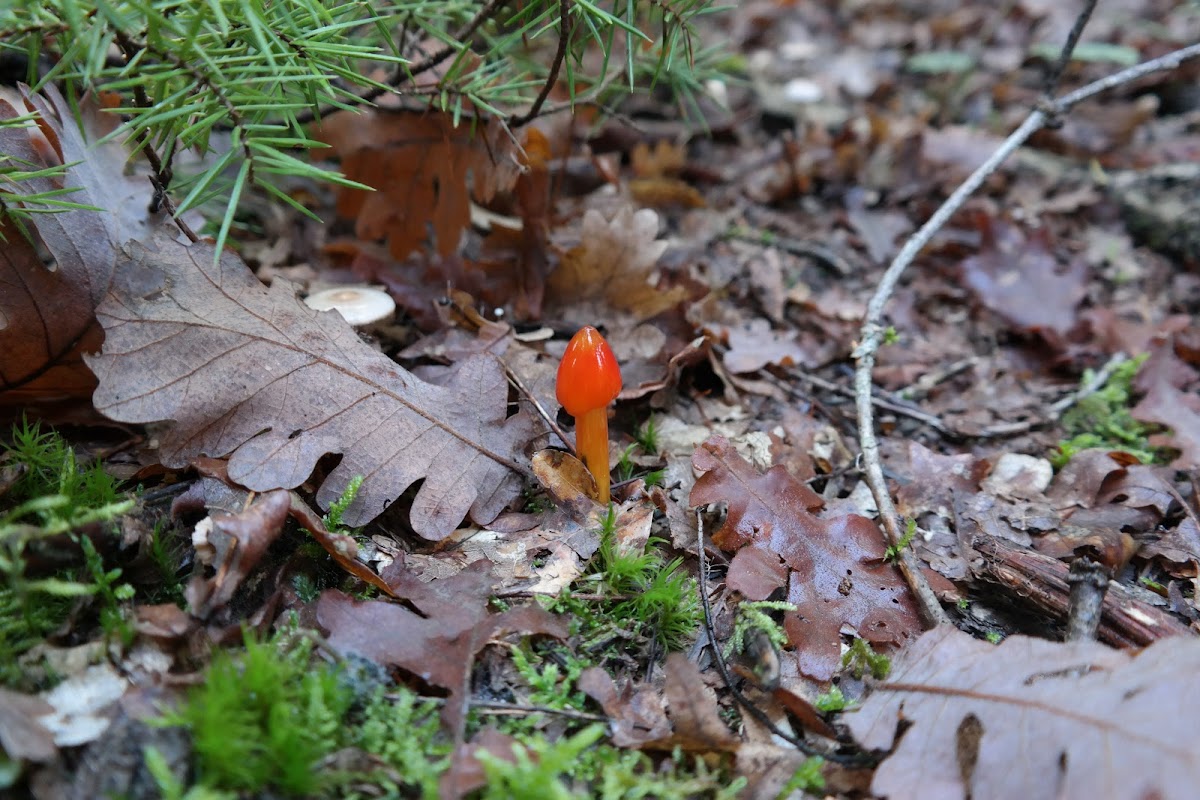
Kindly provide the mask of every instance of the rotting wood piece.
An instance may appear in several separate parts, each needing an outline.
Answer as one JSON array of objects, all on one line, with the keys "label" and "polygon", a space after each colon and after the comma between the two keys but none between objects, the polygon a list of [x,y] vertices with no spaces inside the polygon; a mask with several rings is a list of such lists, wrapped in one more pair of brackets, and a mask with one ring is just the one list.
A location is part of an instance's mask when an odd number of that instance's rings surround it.
[{"label": "rotting wood piece", "polygon": [[[1004,540],[982,535],[972,538],[971,545],[981,558],[972,567],[973,574],[981,580],[1002,587],[1013,602],[1035,609],[1061,622],[1066,619],[1069,603],[1068,565],[1053,558]],[[1140,600],[1126,587],[1114,581],[1110,585],[1103,603],[1098,639],[1107,644],[1118,647],[1141,647],[1168,636],[1192,634],[1190,627],[1166,611]]]}]

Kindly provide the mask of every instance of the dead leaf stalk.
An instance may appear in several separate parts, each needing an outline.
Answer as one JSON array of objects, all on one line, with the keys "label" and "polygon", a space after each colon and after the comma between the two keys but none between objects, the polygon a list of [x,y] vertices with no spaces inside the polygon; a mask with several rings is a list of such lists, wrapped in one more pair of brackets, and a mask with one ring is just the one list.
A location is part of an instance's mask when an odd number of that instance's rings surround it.
[{"label": "dead leaf stalk", "polygon": [[[536,714],[547,714],[584,722],[610,723],[610,719],[603,715],[593,714],[572,709],[562,709],[543,706],[536,706],[494,701],[484,701],[477,698],[471,700],[471,708],[486,713],[509,716],[530,716]],[[421,696],[421,702],[437,707],[444,706],[448,700],[444,697]],[[405,697],[400,694],[384,694],[385,699],[397,702]]]},{"label": "dead leaf stalk", "polygon": [[506,377],[513,386],[530,401],[539,416],[559,438],[572,456],[577,456],[577,452],[565,433],[536,397],[528,388],[520,377],[505,363],[503,359],[498,357],[499,361],[505,372]]},{"label": "dead leaf stalk", "polygon": [[[978,189],[1030,136],[1084,100],[1152,73],[1174,69],[1190,59],[1200,57],[1200,44],[1194,44],[1118,72],[1050,101],[1041,103],[982,165],[961,184],[920,229],[909,238],[886,270],[869,302],[854,356],[857,362],[855,378],[856,403],[864,471],[878,507],[883,525],[892,546],[901,540],[903,529],[884,478],[874,426],[872,376],[876,354],[885,337],[885,327],[882,323],[884,308],[902,274],[935,235]],[[898,564],[931,626],[949,620],[918,567],[915,556],[905,550]]]},{"label": "dead leaf stalk", "polygon": [[[766,248],[776,248],[790,254],[809,259],[840,277],[846,277],[854,271],[848,261],[832,249],[813,242],[779,236],[772,231],[757,233],[734,229],[727,235],[728,239]],[[769,235],[769,239],[764,241],[764,234]]]},{"label": "dead leaf stalk", "polygon": [[1057,89],[1060,79],[1071,59],[1073,53],[1083,32],[1099,0],[1086,0],[1084,6],[1078,13],[1057,60],[1047,78],[1045,84],[1044,93],[1046,97],[1050,97]]}]

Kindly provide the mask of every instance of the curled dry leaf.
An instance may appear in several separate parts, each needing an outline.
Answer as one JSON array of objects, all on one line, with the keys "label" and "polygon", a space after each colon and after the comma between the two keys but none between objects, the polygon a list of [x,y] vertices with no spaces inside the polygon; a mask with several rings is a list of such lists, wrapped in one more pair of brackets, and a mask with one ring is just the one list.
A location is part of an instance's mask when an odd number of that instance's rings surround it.
[{"label": "curled dry leaf", "polygon": [[378,111],[357,113],[344,111],[327,116],[314,132],[315,137],[330,144],[332,154],[340,157],[342,171],[350,179],[373,187],[375,192],[352,188],[338,189],[337,211],[340,216],[356,220],[356,235],[367,240],[386,239],[392,257],[402,259],[425,242],[431,228],[437,252],[444,257],[456,251],[463,231],[470,223],[471,197],[484,201],[513,186],[520,172],[511,138],[497,122],[455,126],[450,114]]},{"label": "curled dry leaf", "polygon": [[1135,419],[1160,424],[1168,428],[1167,432],[1155,434],[1150,439],[1152,445],[1178,450],[1179,454],[1171,466],[1180,469],[1195,469],[1200,467],[1200,402],[1197,398],[1196,388],[1200,385],[1200,374],[1175,354],[1171,339],[1167,338],[1157,344],[1149,359],[1140,371],[1136,380],[1137,388],[1147,393],[1131,411]]},{"label": "curled dry leaf", "polygon": [[671,726],[666,715],[664,698],[650,686],[627,682],[619,689],[611,676],[602,667],[589,667],[580,674],[577,680],[577,687],[598,703],[609,718],[611,740],[617,747],[637,747],[651,741],[662,740],[671,734]]},{"label": "curled dry leaf", "polygon": [[725,522],[713,535],[713,542],[726,551],[736,551],[729,572],[753,587],[757,595],[770,594],[772,570],[763,566],[765,559],[748,548],[762,548],[780,557],[788,567],[788,601],[798,609],[785,615],[784,624],[801,672],[817,680],[827,680],[840,668],[842,628],[848,625],[873,644],[897,646],[920,630],[920,619],[904,582],[895,567],[884,560],[883,534],[873,521],[853,513],[822,518],[811,513],[823,505],[822,499],[779,465],[761,474],[735,451],[725,437],[713,436],[694,452],[693,467],[704,474],[696,482],[689,499],[693,507],[723,501],[729,506]]},{"label": "curled dry leaf", "polygon": [[580,243],[565,254],[559,267],[551,274],[547,283],[547,295],[557,303],[598,302],[632,314],[639,321],[657,315],[685,299],[686,291],[679,286],[663,292],[651,282],[655,265],[668,246],[667,242],[658,240],[658,214],[646,208],[635,212],[627,205],[609,222],[596,210],[585,212]]},{"label": "curled dry leaf", "polygon": [[216,572],[210,579],[196,575],[187,586],[186,597],[192,614],[204,619],[215,610],[226,605],[242,582],[281,533],[289,511],[290,499],[288,492],[280,490],[268,493],[240,514],[215,513],[207,533],[207,545],[212,548],[211,562]]},{"label": "curled dry leaf", "polygon": [[1200,641],[1188,636],[1165,639],[1134,655],[1092,642],[1058,643],[1016,635],[995,646],[946,626],[924,634],[896,658],[888,682],[876,686],[864,704],[843,718],[864,748],[894,751],[876,770],[871,789],[876,796],[920,797],[926,800],[1087,798],[1193,798],[1200,781],[1200,753],[1195,746],[1195,722],[1200,712]]},{"label": "curled dry leaf", "polygon": [[160,235],[147,246],[134,241],[123,250],[112,289],[96,313],[107,334],[103,354],[87,358],[101,383],[94,396],[95,407],[112,418],[129,422],[172,421],[160,438],[160,455],[165,465],[180,468],[199,455],[229,456],[229,478],[256,491],[295,487],[308,478],[319,457],[339,452],[343,459],[323,483],[316,498],[326,509],[355,475],[365,476],[360,491],[344,516],[346,524],[358,527],[379,514],[412,483],[424,479],[411,508],[412,528],[431,540],[448,535],[468,514],[480,524],[492,520],[520,491],[521,452],[532,434],[532,419],[523,412],[507,418],[507,383],[501,365],[489,355],[468,359],[441,385],[426,384],[362,342],[338,314],[307,309],[285,281],[266,289],[236,256],[226,253],[215,266],[211,247],[201,244],[188,248]]},{"label": "curled dry leaf", "polygon": [[714,691],[706,685],[698,667],[683,654],[678,652],[669,654],[664,666],[665,680],[664,691],[673,731],[669,737],[645,743],[644,747],[656,749],[673,749],[677,747],[690,752],[736,752],[741,744],[741,739],[730,730],[720,715],[720,710]]}]

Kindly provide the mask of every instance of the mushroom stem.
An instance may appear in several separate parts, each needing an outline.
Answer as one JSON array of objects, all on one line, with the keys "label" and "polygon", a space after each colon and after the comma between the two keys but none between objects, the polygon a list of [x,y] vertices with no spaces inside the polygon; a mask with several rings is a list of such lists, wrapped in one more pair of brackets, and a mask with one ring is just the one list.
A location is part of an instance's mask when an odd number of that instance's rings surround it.
[{"label": "mushroom stem", "polygon": [[581,459],[592,474],[597,486],[599,503],[607,505],[610,499],[609,451],[608,432],[608,410],[605,405],[585,412],[576,417],[576,449]]}]

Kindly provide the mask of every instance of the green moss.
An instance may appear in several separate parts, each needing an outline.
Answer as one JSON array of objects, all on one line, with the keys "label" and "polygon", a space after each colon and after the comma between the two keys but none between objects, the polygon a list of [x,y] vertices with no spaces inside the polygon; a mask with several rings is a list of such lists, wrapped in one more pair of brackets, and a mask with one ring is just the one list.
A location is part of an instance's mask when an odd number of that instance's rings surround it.
[{"label": "green moss", "polygon": [[689,761],[679,751],[657,763],[641,751],[619,749],[599,742],[604,734],[604,725],[593,725],[555,741],[540,737],[530,738],[514,747],[514,761],[507,761],[487,753],[479,753],[489,783],[479,796],[484,800],[560,800],[595,798],[602,800],[693,800],[734,800],[746,786],[746,778],[733,778],[726,766],[711,768],[700,757]]},{"label": "green moss", "polygon": [[[379,788],[385,797],[419,797],[434,800],[438,797],[438,780],[450,764],[451,745],[441,731],[437,704],[421,699],[411,691],[401,688],[389,699],[379,692],[365,708],[359,721],[351,730],[351,743],[377,757],[390,768],[371,777],[370,781]],[[361,783],[365,776],[358,776]]]},{"label": "green moss", "polygon": [[847,652],[843,654],[842,661],[843,668],[848,668],[855,677],[861,679],[864,674],[870,674],[873,678],[880,680],[885,679],[890,671],[890,660],[887,656],[875,652],[871,646],[865,639],[855,638]]},{"label": "green moss", "polygon": [[0,684],[15,690],[32,690],[39,687],[31,685],[24,667],[18,663],[18,659],[66,621],[72,602],[70,598],[57,596],[40,596],[33,602],[29,602],[12,587],[0,587]]},{"label": "green moss", "polygon": [[755,632],[761,633],[774,648],[778,649],[787,645],[787,635],[778,622],[771,616],[769,612],[784,612],[798,610],[795,605],[781,601],[743,601],[737,605],[733,632],[727,645],[725,653],[726,657],[744,651],[748,637]]},{"label": "green moss", "polygon": [[823,713],[838,712],[845,710],[848,705],[846,698],[838,686],[832,686],[830,690],[818,696],[814,702],[814,706]]},{"label": "green moss", "polygon": [[[597,642],[610,641],[623,643],[621,648],[628,653],[630,642],[656,640],[665,650],[676,649],[694,635],[700,623],[701,615],[695,581],[680,570],[682,559],[666,561],[654,547],[660,540],[650,539],[647,550],[627,549],[618,543],[615,533],[616,513],[611,507],[602,522],[600,544],[586,574],[567,591],[549,603],[549,610],[571,618],[572,634],[584,640],[584,647],[590,652],[598,652]],[[574,597],[572,591],[601,597],[582,600]]]},{"label": "green moss", "polygon": [[790,781],[786,784],[780,793],[778,798],[787,798],[794,792],[818,792],[826,786],[821,770],[824,764],[824,760],[816,755],[808,758],[800,765]]},{"label": "green moss", "polygon": [[[119,580],[120,570],[106,569],[91,539],[74,535],[74,530],[93,523],[110,523],[135,505],[118,494],[116,480],[107,475],[99,464],[80,465],[73,450],[55,431],[43,431],[39,423],[23,422],[13,427],[7,443],[2,444],[5,460],[19,466],[20,474],[3,499],[5,505],[0,511],[0,575],[4,583],[0,595],[0,683],[18,687],[23,678],[15,660],[63,623],[75,598],[97,596],[102,626],[117,640],[128,641],[132,631],[126,622],[124,612],[133,590]],[[83,568],[66,570],[56,575],[29,577],[25,566],[29,555],[65,541],[77,543],[84,560]]]},{"label": "green moss", "polygon": [[[1130,412],[1132,382],[1138,370],[1148,356],[1144,354],[1120,364],[1100,389],[1082,398],[1062,416],[1061,424],[1067,435],[1050,458],[1056,468],[1062,468],[1077,452],[1091,448],[1126,451],[1144,463],[1152,463],[1157,455],[1147,439],[1154,429],[1134,419]],[[1085,385],[1095,380],[1095,372],[1087,370],[1081,383]]]},{"label": "green moss", "polygon": [[183,704],[164,718],[164,724],[185,726],[191,734],[199,784],[212,789],[251,792],[271,790],[290,796],[306,796],[316,793],[335,778],[319,773],[319,761],[339,747],[344,719],[354,696],[332,667],[310,664],[310,648],[299,643],[284,649],[278,640],[260,644],[248,635],[244,652],[216,651],[202,683],[191,692]]},{"label": "green moss", "polygon": [[13,426],[10,443],[4,444],[3,448],[8,459],[23,466],[22,472],[5,498],[20,502],[52,495],[62,496],[66,501],[38,510],[38,517],[47,522],[56,519],[71,519],[87,511],[118,503],[121,499],[117,480],[106,473],[98,462],[87,465],[80,465],[73,450],[57,432],[50,430],[43,431],[39,422],[30,423],[25,420]]},{"label": "green moss", "polygon": [[906,529],[899,542],[893,545],[888,545],[884,554],[884,559],[889,563],[894,564],[898,562],[904,550],[910,546],[911,542],[914,537],[917,530],[917,525],[915,519],[909,519],[906,524]]}]

